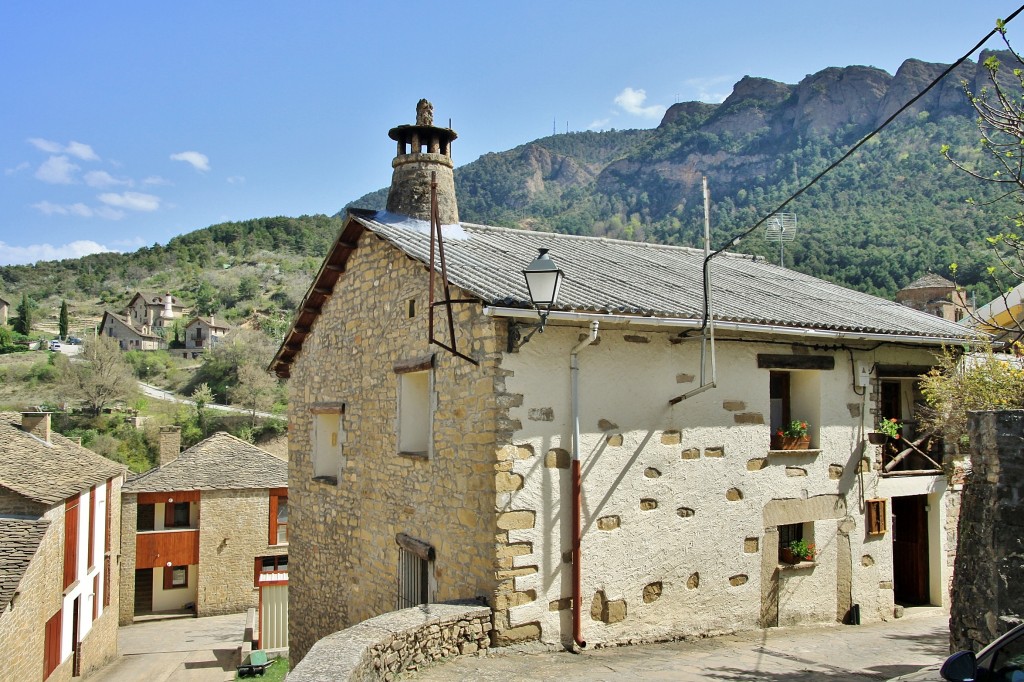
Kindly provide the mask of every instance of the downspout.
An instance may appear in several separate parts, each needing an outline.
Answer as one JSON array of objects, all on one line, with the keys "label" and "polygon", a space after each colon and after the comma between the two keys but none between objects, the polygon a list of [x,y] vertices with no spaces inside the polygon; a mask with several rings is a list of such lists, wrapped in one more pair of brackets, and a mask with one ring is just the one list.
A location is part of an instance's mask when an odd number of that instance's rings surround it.
[{"label": "downspout", "polygon": [[582,532],[581,521],[581,477],[578,374],[579,376],[578,353],[597,339],[599,322],[593,319],[590,323],[589,335],[573,348],[570,355],[571,393],[573,428],[571,469],[572,483],[571,491],[572,501],[572,548],[571,552],[572,574],[572,634],[574,642],[582,649],[588,645],[582,637],[582,624],[581,545]]}]

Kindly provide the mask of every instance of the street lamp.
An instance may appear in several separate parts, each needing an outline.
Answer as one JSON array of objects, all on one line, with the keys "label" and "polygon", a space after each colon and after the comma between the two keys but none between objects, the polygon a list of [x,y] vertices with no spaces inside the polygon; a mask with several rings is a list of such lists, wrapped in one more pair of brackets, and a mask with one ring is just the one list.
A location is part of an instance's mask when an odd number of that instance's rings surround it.
[{"label": "street lamp", "polygon": [[[548,254],[548,249],[540,248],[538,256],[522,271],[525,279],[532,304],[538,311],[540,322],[534,325],[526,325],[513,321],[509,322],[508,345],[508,352],[516,352],[538,332],[543,332],[549,313],[557,301],[564,274]],[[525,327],[533,330],[523,338],[521,331]]]}]

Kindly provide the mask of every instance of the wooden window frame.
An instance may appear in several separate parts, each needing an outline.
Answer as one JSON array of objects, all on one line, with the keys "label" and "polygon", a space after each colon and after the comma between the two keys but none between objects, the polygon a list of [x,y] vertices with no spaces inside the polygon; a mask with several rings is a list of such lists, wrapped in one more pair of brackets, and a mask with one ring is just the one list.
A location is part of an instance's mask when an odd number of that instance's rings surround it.
[{"label": "wooden window frame", "polygon": [[[191,503],[187,501],[179,501],[177,502],[169,502],[165,503],[164,527],[168,529],[177,528],[191,528]],[[177,524],[176,519],[177,512],[183,504],[187,510],[187,517],[184,524]]]},{"label": "wooden window frame", "polygon": [[[189,585],[189,574],[188,565],[183,566],[176,566],[164,567],[163,576],[163,586],[164,590],[168,590],[187,589]],[[184,569],[185,578],[184,583],[180,585],[173,585],[173,577],[174,571],[179,569]]]},{"label": "wooden window frame", "polygon": [[884,535],[887,531],[887,498],[873,498],[865,501],[865,519],[866,531],[868,535]]},{"label": "wooden window frame", "polygon": [[[287,553],[282,555],[260,556],[255,557],[254,562],[254,586],[257,587],[261,586],[260,577],[262,573],[267,572],[288,573],[288,565],[287,563],[288,557]],[[263,571],[263,562],[271,559],[274,563],[274,568],[269,571]],[[282,570],[279,562],[283,559],[286,562]]]},{"label": "wooden window frame", "polygon": [[77,579],[78,548],[79,496],[75,495],[65,500],[64,528],[65,532],[63,578],[62,589],[67,590]]},{"label": "wooden window frame", "polygon": [[110,576],[111,572],[110,563],[111,539],[111,522],[112,516],[111,501],[112,487],[113,479],[107,479],[105,488],[106,492],[105,503],[104,538],[103,582],[103,606],[107,608],[110,604]]},{"label": "wooden window frame", "polygon": [[[268,544],[272,546],[288,545],[288,522],[280,524],[278,520],[278,516],[280,500],[283,498],[287,505],[288,493],[288,488],[273,488],[269,490],[269,525]],[[280,525],[284,525],[285,539],[283,543],[278,540]]]}]

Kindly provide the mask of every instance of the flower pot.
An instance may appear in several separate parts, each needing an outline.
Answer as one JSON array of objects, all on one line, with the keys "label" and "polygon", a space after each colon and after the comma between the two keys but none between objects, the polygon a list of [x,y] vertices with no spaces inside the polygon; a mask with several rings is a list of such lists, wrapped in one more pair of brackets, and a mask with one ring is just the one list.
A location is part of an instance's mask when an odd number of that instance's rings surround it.
[{"label": "flower pot", "polygon": [[805,450],[810,448],[810,436],[793,437],[783,436],[778,436],[775,438],[774,449],[781,450]]},{"label": "flower pot", "polygon": [[802,558],[797,556],[791,549],[787,547],[783,547],[780,551],[780,555],[781,559],[784,563],[793,564],[800,563],[802,560]]},{"label": "flower pot", "polygon": [[886,443],[889,437],[884,433],[880,432],[868,432],[868,438],[869,442],[873,445],[882,445]]}]

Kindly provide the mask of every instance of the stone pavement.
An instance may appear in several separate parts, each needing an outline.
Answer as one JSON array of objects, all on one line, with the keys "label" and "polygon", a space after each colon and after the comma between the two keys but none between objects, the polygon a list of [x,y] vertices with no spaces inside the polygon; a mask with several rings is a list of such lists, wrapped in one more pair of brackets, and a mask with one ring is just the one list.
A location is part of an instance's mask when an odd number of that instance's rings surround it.
[{"label": "stone pavement", "polygon": [[90,679],[105,682],[220,682],[234,679],[246,613],[221,616],[157,620],[141,622],[119,628],[118,637],[119,658],[95,673]]},{"label": "stone pavement", "polygon": [[563,651],[492,650],[485,656],[465,656],[421,671],[403,675],[401,679],[422,682],[521,682],[584,681],[593,682],[630,680],[688,682],[715,680],[734,682],[859,682],[888,679],[945,659],[948,654],[948,616],[939,609],[908,609],[908,616],[891,622],[852,626],[839,625],[816,628],[793,627],[768,629],[694,641],[595,649],[576,654]]}]

